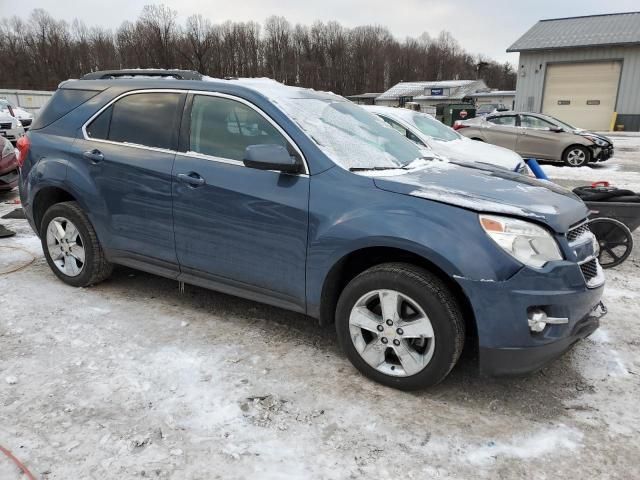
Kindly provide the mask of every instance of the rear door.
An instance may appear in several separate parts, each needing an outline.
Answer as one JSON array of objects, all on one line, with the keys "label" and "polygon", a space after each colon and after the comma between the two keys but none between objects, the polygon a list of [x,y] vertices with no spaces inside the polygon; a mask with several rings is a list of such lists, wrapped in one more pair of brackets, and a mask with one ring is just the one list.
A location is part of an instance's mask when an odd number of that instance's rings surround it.
[{"label": "rear door", "polygon": [[489,143],[507,148],[512,150],[516,150],[518,136],[520,132],[517,126],[517,115],[502,115],[500,116],[490,116],[486,118],[487,125],[483,132],[486,138]]},{"label": "rear door", "polygon": [[303,164],[302,154],[278,126],[255,106],[242,99],[220,94],[194,94],[190,98],[183,122],[182,138],[186,144],[177,155],[174,169],[173,198],[176,247],[183,280],[301,311],[305,309],[305,270],[308,218],[309,177],[306,173],[292,174],[246,168],[242,162],[247,145],[276,144],[284,146]]},{"label": "rear door", "polygon": [[521,134],[518,136],[517,145],[517,150],[519,154],[526,158],[533,158],[559,160],[557,152],[562,149],[559,145],[560,134],[549,130],[556,125],[536,116],[531,115],[521,114],[520,119]]},{"label": "rear door", "polygon": [[138,260],[154,263],[161,274],[177,270],[172,214],[171,175],[177,147],[180,120],[186,94],[174,91],[152,91],[126,94],[97,114],[83,129],[83,138],[78,140],[75,147],[88,175],[92,178],[98,193],[100,208],[91,208],[91,214],[96,217],[94,223],[105,226],[100,234],[101,241],[115,259],[129,265]]}]

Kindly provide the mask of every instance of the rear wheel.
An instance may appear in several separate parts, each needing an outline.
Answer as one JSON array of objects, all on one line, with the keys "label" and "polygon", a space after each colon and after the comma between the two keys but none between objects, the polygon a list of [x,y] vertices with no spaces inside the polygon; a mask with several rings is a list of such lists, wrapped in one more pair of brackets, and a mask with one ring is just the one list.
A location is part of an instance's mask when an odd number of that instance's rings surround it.
[{"label": "rear wheel", "polygon": [[625,261],[631,253],[633,246],[633,237],[631,232],[625,224],[615,219],[609,218],[597,218],[589,222],[589,227],[599,244],[599,254],[598,259],[602,268],[611,268],[619,265]]},{"label": "rear wheel", "polygon": [[95,232],[88,218],[76,202],[63,202],[51,206],[44,214],[41,225],[40,236],[45,257],[52,271],[67,284],[78,287],[85,287],[99,282],[107,278],[111,274],[112,266],[106,259]]},{"label": "rear wheel", "polygon": [[464,325],[460,309],[454,297],[440,280],[425,270],[409,264],[389,263],[374,267],[360,274],[349,283],[340,296],[336,312],[336,327],[339,343],[354,366],[366,376],[382,384],[404,390],[413,390],[433,386],[445,378],[457,361],[461,353],[464,340]]},{"label": "rear wheel", "polygon": [[579,167],[587,165],[591,159],[591,152],[585,147],[579,145],[575,145],[566,149],[563,155],[563,160],[565,164],[571,167]]}]

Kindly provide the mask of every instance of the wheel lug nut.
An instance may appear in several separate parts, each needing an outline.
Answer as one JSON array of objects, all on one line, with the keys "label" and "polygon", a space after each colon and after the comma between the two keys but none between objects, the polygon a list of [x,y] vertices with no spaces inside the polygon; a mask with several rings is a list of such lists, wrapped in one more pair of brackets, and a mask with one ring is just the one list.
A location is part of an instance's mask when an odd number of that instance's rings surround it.
[{"label": "wheel lug nut", "polygon": [[397,334],[399,335],[403,335],[404,332],[403,332],[402,328],[398,328],[397,330]]},{"label": "wheel lug nut", "polygon": [[400,341],[397,339],[396,338],[393,342],[395,346],[399,346],[400,345]]},{"label": "wheel lug nut", "polygon": [[381,340],[381,341],[383,344],[387,344],[388,343],[388,339],[385,337],[384,336]]},{"label": "wheel lug nut", "polygon": [[384,329],[385,328],[381,325],[378,325],[377,328],[378,331],[382,332]]},{"label": "wheel lug nut", "polygon": [[393,324],[392,320],[388,319],[386,322],[387,325],[392,326]]}]

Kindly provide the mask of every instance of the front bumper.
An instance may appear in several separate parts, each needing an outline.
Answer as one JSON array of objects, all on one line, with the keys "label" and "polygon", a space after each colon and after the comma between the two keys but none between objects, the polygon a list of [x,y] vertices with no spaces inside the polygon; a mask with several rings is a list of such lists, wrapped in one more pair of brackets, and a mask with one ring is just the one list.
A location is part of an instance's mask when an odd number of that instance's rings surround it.
[{"label": "front bumper", "polygon": [[[481,373],[493,376],[523,374],[537,370],[561,355],[576,342],[589,335],[598,328],[600,316],[594,313],[594,309],[600,302],[604,285],[593,288],[587,288],[585,279],[578,264],[562,260],[537,271],[524,267],[508,281],[487,281],[456,278],[469,299],[475,316],[477,330]],[[549,324],[539,334],[529,330],[528,313],[532,309],[542,309],[551,317],[568,319],[566,324]]]},{"label": "front bumper", "polygon": [[23,135],[25,131],[23,127],[15,127],[17,128],[4,129],[0,129],[0,135],[6,138],[15,146],[16,143],[19,137]]},{"label": "front bumper", "polygon": [[614,149],[612,145],[608,147],[597,147],[593,148],[593,161],[597,162],[606,161],[614,155]]}]

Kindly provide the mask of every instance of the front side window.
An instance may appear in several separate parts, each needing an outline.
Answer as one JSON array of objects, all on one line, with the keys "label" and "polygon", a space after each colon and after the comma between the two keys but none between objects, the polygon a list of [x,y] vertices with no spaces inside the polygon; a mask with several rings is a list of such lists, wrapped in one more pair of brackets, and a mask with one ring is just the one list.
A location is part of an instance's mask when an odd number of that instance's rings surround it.
[{"label": "front side window", "polygon": [[385,123],[386,123],[403,135],[407,136],[407,131],[403,126],[387,117],[381,116],[381,117]]},{"label": "front side window", "polygon": [[140,93],[125,96],[106,109],[88,125],[86,129],[87,135],[91,138],[164,149],[176,149],[177,128],[180,111],[180,93]]},{"label": "front side window", "polygon": [[245,149],[251,145],[266,144],[283,146],[293,153],[285,137],[264,117],[250,107],[238,101],[214,96],[198,95],[194,97],[191,113],[190,136],[190,147],[191,151],[216,157],[240,161],[244,159]]},{"label": "front side window", "polygon": [[516,126],[516,117],[514,116],[500,116],[498,117],[493,117],[488,119],[489,122],[494,124],[497,125],[503,126],[514,127]]},{"label": "front side window", "polygon": [[541,129],[548,129],[555,126],[552,123],[537,117],[528,115],[521,115],[521,126],[526,128]]}]

